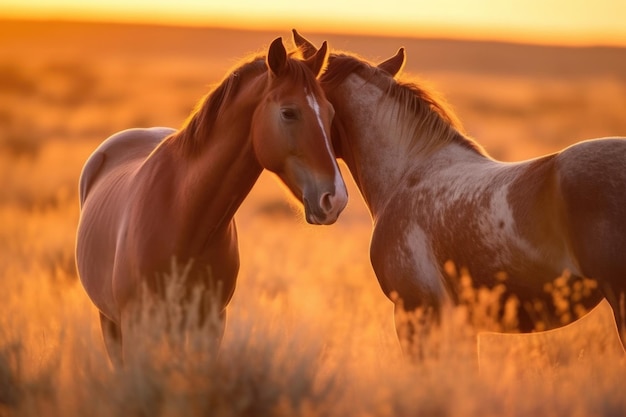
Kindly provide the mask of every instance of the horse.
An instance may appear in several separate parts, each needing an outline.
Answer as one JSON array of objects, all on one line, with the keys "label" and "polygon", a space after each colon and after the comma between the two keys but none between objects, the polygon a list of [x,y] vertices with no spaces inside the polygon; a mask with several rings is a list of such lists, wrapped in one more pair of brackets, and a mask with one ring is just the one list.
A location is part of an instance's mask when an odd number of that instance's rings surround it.
[{"label": "horse", "polygon": [[[498,291],[498,318],[504,320],[507,308],[516,312],[512,321],[500,329],[505,332],[527,332],[557,328],[580,317],[606,297],[612,309],[622,342],[626,346],[624,298],[626,291],[626,139],[617,137],[583,141],[558,152],[529,160],[510,163],[495,160],[472,138],[465,134],[457,118],[445,103],[425,88],[395,79],[405,63],[404,49],[400,48],[396,55],[376,65],[350,54],[330,54],[328,67],[321,79],[322,87],[336,112],[332,128],[332,140],[336,155],[345,162],[371,214],[373,226],[370,248],[370,260],[382,290],[394,303],[397,331],[403,313],[420,311],[435,326],[441,326],[451,308],[462,305],[469,276],[471,288]],[[294,41],[309,55],[318,50],[314,45],[294,31]],[[404,335],[417,335],[409,328]]]},{"label": "horse", "polygon": [[[123,340],[131,321],[132,306],[140,303],[139,290],[143,285],[156,294],[164,285],[158,281],[169,271],[173,261],[188,268],[185,287],[200,286],[203,295],[197,316],[201,319],[213,308],[219,311],[222,324],[226,318],[226,307],[234,293],[239,266],[238,242],[234,214],[264,169],[274,172],[304,207],[306,221],[311,224],[326,225],[334,223],[347,203],[347,192],[330,141],[330,125],[334,110],[324,95],[317,79],[327,61],[328,51],[326,43],[307,59],[299,59],[286,51],[281,37],[271,43],[265,57],[255,56],[234,70],[200,102],[179,130],[161,127],[124,130],[111,136],[99,145],[84,165],[79,181],[80,215],[76,240],[76,264],[81,283],[98,310],[107,353],[115,364],[122,365],[130,347]],[[219,298],[210,305],[210,288],[220,288]]]}]

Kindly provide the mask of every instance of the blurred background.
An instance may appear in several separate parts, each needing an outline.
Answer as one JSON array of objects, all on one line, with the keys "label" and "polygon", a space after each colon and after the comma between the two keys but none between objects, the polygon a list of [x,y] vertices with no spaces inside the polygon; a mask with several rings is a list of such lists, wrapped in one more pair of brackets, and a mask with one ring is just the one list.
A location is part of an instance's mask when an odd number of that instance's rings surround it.
[{"label": "blurred background", "polygon": [[[107,367],[96,312],[79,285],[74,266],[74,235],[78,219],[77,184],[82,164],[97,145],[109,135],[129,127],[180,126],[199,99],[248,54],[261,51],[278,35],[290,45],[292,27],[317,44],[328,39],[331,48],[355,52],[377,63],[404,46],[408,56],[403,78],[439,91],[454,109],[467,130],[495,158],[510,162],[557,151],[583,139],[626,133],[626,2],[614,0],[440,1],[236,1],[27,1],[0,0],[0,305],[0,412],[28,415],[44,410],[46,415],[77,415],[97,400],[112,415],[128,414],[123,405],[135,394],[140,405],[155,404],[142,384],[130,378],[124,383]],[[291,394],[289,403],[325,415],[403,415],[398,410],[428,404],[451,415],[504,415],[515,409],[517,415],[605,415],[624,410],[623,379],[608,360],[589,375],[545,355],[532,344],[523,345],[538,368],[532,384],[521,384],[518,375],[504,372],[511,357],[502,355],[494,370],[479,381],[454,369],[420,372],[401,366],[390,303],[382,294],[368,261],[371,219],[345,168],[351,200],[336,226],[315,227],[305,224],[300,210],[270,175],[264,173],[237,215],[242,263],[237,291],[229,309],[229,320],[224,342],[232,362],[243,364],[233,386],[250,387],[251,399],[272,409],[282,397],[262,396],[270,389]],[[570,340],[615,343],[614,329],[603,323],[598,337],[581,336],[574,328],[560,343],[569,344]],[[331,379],[344,390],[319,391]],[[248,374],[264,362],[266,374]],[[565,380],[570,388],[559,391],[553,388]],[[311,383],[299,392],[303,378]],[[576,356],[589,347],[572,350]],[[74,392],[71,402],[65,392]]]},{"label": "blurred background", "polygon": [[3,1],[3,12],[7,17],[49,19],[102,21],[204,26],[252,30],[297,27],[302,31],[313,32],[353,34],[367,34],[377,36],[434,37],[514,41],[546,44],[609,45],[626,46],[626,29],[623,24],[626,5],[618,0],[598,0],[591,4],[583,0],[531,0],[502,3],[496,0],[448,0],[434,1],[390,0],[385,2],[348,0],[340,1],[324,0],[301,2],[278,0],[259,2],[252,0],[234,0],[229,2],[188,0],[155,2],[144,0],[129,2],[118,0],[86,2],[78,0],[41,0]]}]

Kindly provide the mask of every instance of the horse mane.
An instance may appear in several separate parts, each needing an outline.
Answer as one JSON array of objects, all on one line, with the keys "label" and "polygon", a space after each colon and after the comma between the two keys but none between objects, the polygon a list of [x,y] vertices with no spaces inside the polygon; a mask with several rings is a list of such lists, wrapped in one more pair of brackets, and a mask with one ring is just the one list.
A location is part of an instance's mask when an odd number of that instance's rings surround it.
[{"label": "horse mane", "polygon": [[241,79],[252,73],[260,73],[265,67],[264,61],[262,56],[255,56],[248,62],[242,64],[232,71],[215,87],[207,94],[200,99],[190,114],[184,122],[179,131],[174,134],[170,137],[170,141],[174,142],[191,154],[195,154],[199,152],[202,144],[202,138],[207,138],[210,134],[215,123],[228,99],[234,96],[238,90]]},{"label": "horse mane", "polygon": [[330,89],[338,87],[351,73],[355,73],[369,83],[373,83],[384,91],[386,97],[397,103],[397,120],[404,120],[408,123],[404,127],[409,133],[410,139],[409,146],[420,151],[429,151],[437,149],[450,143],[455,143],[484,155],[486,154],[482,147],[465,135],[461,122],[456,116],[444,99],[437,94],[415,83],[409,82],[397,81],[388,73],[365,60],[350,54],[331,54],[327,70],[322,76],[321,83]]},{"label": "horse mane", "polygon": [[[201,150],[203,144],[210,135],[215,124],[226,105],[228,101],[236,95],[242,82],[251,76],[257,76],[267,70],[264,55],[257,54],[248,58],[244,63],[237,66],[211,91],[200,100],[185,121],[179,131],[170,136],[170,141],[174,142],[191,154],[198,154]],[[304,63],[298,59],[287,59],[287,67],[286,72],[293,82],[302,84],[311,92],[317,95],[323,95],[320,85],[316,82],[316,78]],[[288,53],[289,58],[302,54],[299,49]]]}]

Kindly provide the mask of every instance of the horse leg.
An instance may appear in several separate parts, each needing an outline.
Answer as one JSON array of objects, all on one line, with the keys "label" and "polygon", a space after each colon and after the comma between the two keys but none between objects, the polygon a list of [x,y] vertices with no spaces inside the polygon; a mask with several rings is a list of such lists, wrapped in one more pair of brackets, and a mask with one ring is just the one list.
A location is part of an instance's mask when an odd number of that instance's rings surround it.
[{"label": "horse leg", "polygon": [[626,263],[623,252],[619,254],[615,248],[626,248],[626,241],[619,241],[626,236],[626,228],[623,229],[624,237],[599,239],[589,238],[579,241],[584,243],[577,243],[578,248],[577,255],[584,275],[597,281],[599,290],[609,303],[612,309],[619,334],[623,347],[626,347]]},{"label": "horse leg", "polygon": [[596,280],[601,293],[608,302],[612,308],[619,336],[622,343],[622,347],[626,348],[626,264],[621,256],[619,257],[615,256],[609,257],[603,255],[610,252],[611,248],[606,247],[599,243],[594,245],[592,241],[591,245],[601,249],[590,250],[592,256],[585,256],[581,257],[581,264],[584,274]]},{"label": "horse leg", "polygon": [[616,324],[619,336],[622,343],[622,347],[626,350],[626,330],[625,326],[626,314],[626,288],[615,288],[607,284],[604,285],[601,285],[602,290],[605,297],[611,306]]},{"label": "horse leg", "polygon": [[100,311],[100,324],[107,353],[114,367],[119,370],[123,365],[122,342],[122,334],[120,326],[119,326],[107,317]]},{"label": "horse leg", "polygon": [[451,319],[451,311],[443,311],[452,306],[445,296],[432,294],[428,297],[408,297],[404,299],[392,298],[395,304],[394,311],[396,331],[403,353],[413,360],[422,361],[437,354],[441,347],[439,345],[443,340],[439,337],[446,329],[446,320]]},{"label": "horse leg", "polygon": [[397,336],[403,353],[412,361],[423,361],[427,355],[427,346],[434,323],[433,323],[431,311],[423,309],[414,309],[408,310],[400,303],[396,303],[394,307],[394,317]]},{"label": "horse leg", "polygon": [[[569,236],[569,244],[584,276],[596,280],[600,290],[613,309],[615,319],[623,347],[626,347],[625,321],[626,317],[624,296],[626,296],[626,223],[624,219],[626,214],[623,184],[626,178],[621,170],[613,171],[612,175],[592,176],[585,173],[590,171],[578,169],[576,156],[573,158],[571,169],[561,174],[561,193],[565,202],[566,226]],[[624,153],[619,152],[621,148],[613,144],[612,150],[602,154],[598,153],[602,159],[601,167],[622,167]],[[582,160],[587,165],[592,162]],[[588,153],[587,158],[593,156]]]},{"label": "horse leg", "polygon": [[221,344],[225,330],[226,324],[227,309],[223,309],[219,314],[217,318],[214,317],[210,326],[209,327],[209,335],[214,344],[211,347],[211,351],[215,353],[216,355],[219,354]]}]

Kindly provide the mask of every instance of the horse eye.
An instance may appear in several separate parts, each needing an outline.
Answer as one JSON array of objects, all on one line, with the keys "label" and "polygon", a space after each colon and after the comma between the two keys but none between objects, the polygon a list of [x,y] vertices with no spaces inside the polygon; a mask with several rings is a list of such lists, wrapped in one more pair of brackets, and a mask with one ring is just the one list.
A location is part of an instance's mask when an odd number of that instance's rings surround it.
[{"label": "horse eye", "polygon": [[285,120],[290,121],[297,120],[298,118],[298,114],[296,110],[291,108],[282,108],[281,111],[281,117]]}]

